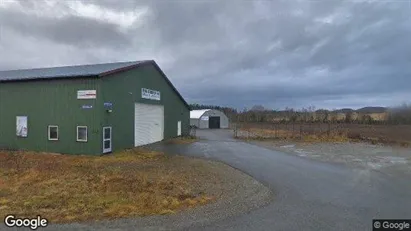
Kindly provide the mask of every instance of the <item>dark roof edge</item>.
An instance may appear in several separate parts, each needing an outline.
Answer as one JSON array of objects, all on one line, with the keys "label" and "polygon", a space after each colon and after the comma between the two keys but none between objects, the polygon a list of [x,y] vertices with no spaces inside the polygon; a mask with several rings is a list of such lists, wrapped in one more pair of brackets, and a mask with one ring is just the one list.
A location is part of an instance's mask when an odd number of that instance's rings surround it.
[{"label": "dark roof edge", "polygon": [[62,79],[60,80],[67,79],[71,79],[80,77],[85,78],[93,78],[100,77],[97,75],[72,75],[68,76],[62,75],[61,76],[45,77],[35,77],[20,79],[0,79],[0,83],[9,82],[21,82],[42,81],[53,80],[57,80]]},{"label": "dark roof edge", "polygon": [[133,69],[142,65],[143,64],[147,63],[154,62],[154,60],[144,60],[132,65],[127,66],[115,69],[105,72],[99,74],[98,76],[101,77],[113,74],[115,74],[126,71]]},{"label": "dark roof edge", "polygon": [[174,86],[165,74],[154,60],[146,60],[136,64],[128,66],[121,68],[116,69],[106,72],[100,74],[97,76],[101,77],[110,75],[115,74],[133,69],[143,66],[148,65],[153,65],[156,69],[162,76],[171,87],[177,94],[180,99],[182,100],[186,107],[190,110],[190,106],[189,105],[182,96],[179,92]]}]

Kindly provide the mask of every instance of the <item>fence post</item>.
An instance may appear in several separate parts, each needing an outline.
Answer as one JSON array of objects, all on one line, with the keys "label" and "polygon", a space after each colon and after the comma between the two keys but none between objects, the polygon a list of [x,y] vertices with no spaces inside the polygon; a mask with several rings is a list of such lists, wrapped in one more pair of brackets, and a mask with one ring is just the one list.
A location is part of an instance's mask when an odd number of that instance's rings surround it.
[{"label": "fence post", "polygon": [[330,121],[328,124],[327,134],[329,138],[330,137],[331,125]]},{"label": "fence post", "polygon": [[300,122],[300,138],[302,141],[302,124]]},{"label": "fence post", "polygon": [[264,128],[263,130],[264,127],[260,125],[260,136],[263,137],[264,137]]},{"label": "fence post", "polygon": [[312,131],[312,125],[310,121],[308,123],[308,132],[309,130],[308,134],[313,134]]}]

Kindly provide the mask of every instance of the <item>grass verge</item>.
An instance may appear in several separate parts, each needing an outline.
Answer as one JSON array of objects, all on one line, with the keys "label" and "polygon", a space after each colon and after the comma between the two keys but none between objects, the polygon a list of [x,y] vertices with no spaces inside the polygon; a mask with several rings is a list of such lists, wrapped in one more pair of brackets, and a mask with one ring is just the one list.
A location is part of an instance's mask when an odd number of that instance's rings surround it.
[{"label": "grass verge", "polygon": [[276,130],[264,129],[250,128],[243,131],[250,135],[243,135],[236,138],[242,139],[259,140],[289,140],[306,142],[310,143],[311,142],[346,142],[350,141],[350,140],[346,133],[340,132],[335,132],[319,134],[302,134],[286,130]]},{"label": "grass verge", "polygon": [[381,144],[406,147],[411,147],[411,142],[404,141],[400,141],[392,140],[380,137],[370,137],[362,136],[359,134],[340,131],[332,131],[328,133],[326,132],[315,134],[311,134],[295,132],[287,130],[276,130],[256,128],[251,128],[247,129],[241,129],[247,135],[243,135],[236,137],[240,139],[251,140],[286,140],[299,141],[308,143],[331,142],[341,143],[346,142],[365,142],[373,144]]},{"label": "grass verge", "polygon": [[205,204],[215,199],[194,187],[190,175],[194,168],[190,167],[184,171],[179,171],[176,167],[175,160],[160,153],[139,149],[135,149],[100,157],[46,154],[27,152],[0,151],[0,218],[8,214],[14,214],[20,217],[34,217],[40,214],[52,222],[61,223],[77,221],[109,219],[125,217],[172,213],[187,208]]},{"label": "grass verge", "polygon": [[198,139],[198,138],[194,136],[180,136],[182,137],[178,137],[171,139],[165,141],[166,144],[188,144],[193,143],[199,140]]}]

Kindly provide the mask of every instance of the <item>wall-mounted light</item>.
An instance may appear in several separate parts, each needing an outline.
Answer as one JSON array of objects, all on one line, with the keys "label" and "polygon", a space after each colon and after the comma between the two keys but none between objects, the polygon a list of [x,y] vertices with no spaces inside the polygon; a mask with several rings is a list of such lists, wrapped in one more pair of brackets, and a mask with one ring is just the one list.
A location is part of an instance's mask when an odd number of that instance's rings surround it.
[{"label": "wall-mounted light", "polygon": [[104,105],[104,107],[108,113],[112,113],[112,103],[110,102],[105,102]]}]

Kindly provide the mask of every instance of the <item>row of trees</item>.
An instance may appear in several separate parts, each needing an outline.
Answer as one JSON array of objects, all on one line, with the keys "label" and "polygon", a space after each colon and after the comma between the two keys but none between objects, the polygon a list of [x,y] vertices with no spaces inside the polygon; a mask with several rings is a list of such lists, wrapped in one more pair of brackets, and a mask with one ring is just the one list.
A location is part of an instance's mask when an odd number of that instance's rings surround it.
[{"label": "row of trees", "polygon": [[316,110],[316,108],[312,106],[298,110],[291,108],[287,108],[284,110],[273,110],[267,109],[260,105],[253,106],[251,109],[244,108],[241,112],[233,108],[210,105],[194,104],[190,105],[192,110],[203,109],[214,109],[223,111],[233,122],[292,122],[305,122],[316,123],[320,122],[324,123],[328,122],[335,123],[355,123],[374,124],[378,123],[393,124],[411,124],[411,105],[404,104],[400,106],[391,108],[378,108],[378,114],[383,117],[377,119],[373,118],[372,114],[377,112],[370,107],[369,111],[361,110],[356,111],[351,109],[333,110],[331,111],[322,109]]},{"label": "row of trees", "polygon": [[402,106],[391,108],[388,113],[388,119],[387,119],[389,123],[400,124],[411,124],[411,104],[403,104]]}]

